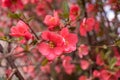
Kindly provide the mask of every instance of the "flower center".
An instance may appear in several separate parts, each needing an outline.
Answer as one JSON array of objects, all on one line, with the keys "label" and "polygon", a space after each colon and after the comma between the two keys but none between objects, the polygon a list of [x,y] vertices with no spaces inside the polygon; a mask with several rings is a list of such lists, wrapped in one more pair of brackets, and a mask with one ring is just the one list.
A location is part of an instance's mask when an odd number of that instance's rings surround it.
[{"label": "flower center", "polygon": [[52,22],[56,21],[55,20],[55,18],[53,17],[49,20]]},{"label": "flower center", "polygon": [[49,44],[50,48],[54,48],[56,46],[54,42],[50,41]]},{"label": "flower center", "polygon": [[74,10],[73,15],[77,16],[78,14],[79,13],[75,11]]},{"label": "flower center", "polygon": [[12,0],[12,2],[14,5],[17,1],[18,0]]}]

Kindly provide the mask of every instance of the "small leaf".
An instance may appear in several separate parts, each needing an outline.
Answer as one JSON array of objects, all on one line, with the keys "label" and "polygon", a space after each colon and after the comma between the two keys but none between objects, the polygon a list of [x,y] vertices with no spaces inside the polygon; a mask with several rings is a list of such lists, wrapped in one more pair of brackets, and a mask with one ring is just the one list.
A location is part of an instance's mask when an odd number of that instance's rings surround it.
[{"label": "small leaf", "polygon": [[43,66],[45,66],[48,62],[48,60],[46,59],[44,59],[41,64]]},{"label": "small leaf", "polygon": [[19,19],[21,15],[22,14],[20,14],[9,12],[8,15],[8,17],[15,19]]},{"label": "small leaf", "polygon": [[69,9],[68,2],[67,1],[63,1],[62,7],[63,11],[62,17],[63,16],[64,18],[68,18],[69,16]]},{"label": "small leaf", "polygon": [[116,46],[120,47],[120,40],[117,40],[115,43]]},{"label": "small leaf", "polygon": [[110,69],[113,69],[116,63],[117,59],[115,58],[116,57],[112,58],[109,62],[110,67],[109,65]]}]

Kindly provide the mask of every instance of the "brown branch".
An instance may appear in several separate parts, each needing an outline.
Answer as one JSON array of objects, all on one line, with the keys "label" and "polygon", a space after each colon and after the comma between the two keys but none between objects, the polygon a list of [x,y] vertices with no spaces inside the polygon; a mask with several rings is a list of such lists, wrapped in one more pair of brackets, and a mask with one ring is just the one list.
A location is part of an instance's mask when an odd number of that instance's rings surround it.
[{"label": "brown branch", "polygon": [[11,67],[12,69],[16,69],[15,75],[20,79],[18,80],[25,80],[23,76],[22,76],[14,62],[14,60],[12,56],[6,58],[8,62],[8,63]]},{"label": "brown branch", "polygon": [[16,69],[13,69],[12,73],[10,75],[7,79],[7,80],[11,80],[16,71]]},{"label": "brown branch", "polygon": [[39,40],[39,37],[37,35],[28,23],[25,23],[27,22],[22,19],[22,18],[18,18],[21,20],[27,25],[28,25],[29,28],[34,35],[37,40]]}]

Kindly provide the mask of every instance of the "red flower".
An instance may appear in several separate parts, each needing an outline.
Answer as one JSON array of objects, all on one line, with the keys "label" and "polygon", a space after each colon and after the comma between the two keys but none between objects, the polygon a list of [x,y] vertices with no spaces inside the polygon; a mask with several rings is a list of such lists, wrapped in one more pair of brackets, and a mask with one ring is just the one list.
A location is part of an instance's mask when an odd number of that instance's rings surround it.
[{"label": "red flower", "polygon": [[87,77],[83,75],[81,76],[80,76],[78,80],[87,80]]},{"label": "red flower", "polygon": [[2,6],[5,7],[10,7],[11,5],[11,0],[2,0]]},{"label": "red flower", "polygon": [[38,16],[45,16],[47,11],[46,10],[46,4],[44,3],[39,3],[36,8],[36,12]]},{"label": "red flower", "polygon": [[96,7],[95,4],[88,4],[87,8],[87,12],[90,13],[96,11]]},{"label": "red flower", "polygon": [[45,42],[40,43],[38,47],[39,52],[41,52],[41,54],[45,56],[48,60],[54,60],[54,59],[62,54],[64,49],[63,47],[64,41],[63,37],[53,32],[46,31],[44,32],[43,32],[41,36],[44,41],[45,39]]},{"label": "red flower", "polygon": [[100,72],[98,70],[94,70],[93,72],[93,76],[99,78],[100,76]]},{"label": "red flower", "polygon": [[29,31],[29,30],[28,26],[22,21],[19,21],[15,27],[14,25],[11,29],[11,31],[10,35],[16,37],[25,37],[26,40],[28,40],[34,37],[32,35]]},{"label": "red flower", "polygon": [[83,44],[79,46],[81,47],[78,48],[79,57],[82,58],[84,58],[82,57],[88,55],[89,51],[88,46],[87,46]]},{"label": "red flower", "polygon": [[52,30],[54,27],[59,26],[60,22],[60,20],[57,12],[55,11],[54,10],[54,15],[53,16],[49,15],[46,15],[45,20],[44,18],[44,23],[49,26],[47,27]]},{"label": "red flower", "polygon": [[88,68],[90,65],[90,63],[86,60],[80,60],[80,65],[83,70],[89,69]]},{"label": "red flower", "polygon": [[96,64],[100,66],[104,65],[104,61],[99,54],[96,56]]},{"label": "red flower", "polygon": [[100,80],[112,80],[110,78],[112,75],[109,71],[105,70],[101,70],[100,73]]},{"label": "red flower", "polygon": [[75,69],[75,65],[73,64],[71,64],[72,58],[70,56],[66,56],[65,58],[64,56],[63,63],[62,64],[64,68],[66,73],[69,74],[71,74]]},{"label": "red flower", "polygon": [[88,19],[84,19],[82,23],[80,25],[80,32],[81,36],[86,36],[87,34],[87,32],[89,32],[93,30],[95,23],[95,19],[93,18],[86,18]]},{"label": "red flower", "polygon": [[80,8],[77,4],[73,4],[72,6],[71,4],[70,11],[70,18],[71,20],[75,20],[76,19],[79,14],[80,16]]},{"label": "red flower", "polygon": [[2,6],[5,7],[9,8],[13,11],[16,11],[18,9],[23,9],[24,7],[24,6],[21,0],[2,0]]},{"label": "red flower", "polygon": [[64,39],[65,40],[64,47],[64,52],[69,53],[75,50],[76,50],[76,44],[78,41],[77,35],[72,33],[69,33],[69,32],[68,28],[63,28],[60,33]]}]

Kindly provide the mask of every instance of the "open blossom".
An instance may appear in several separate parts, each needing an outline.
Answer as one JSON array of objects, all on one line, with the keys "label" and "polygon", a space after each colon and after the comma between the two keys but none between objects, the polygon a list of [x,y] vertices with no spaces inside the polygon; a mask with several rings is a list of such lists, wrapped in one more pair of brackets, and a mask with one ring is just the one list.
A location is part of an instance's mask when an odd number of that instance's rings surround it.
[{"label": "open blossom", "polygon": [[16,37],[23,37],[27,40],[34,38],[33,37],[31,33],[29,32],[29,28],[28,27],[24,22],[20,20],[17,24],[17,25],[12,27],[11,30],[11,31],[10,35]]},{"label": "open blossom", "polygon": [[77,17],[78,16],[80,15],[80,8],[77,4],[73,4],[72,6],[71,4],[70,11],[70,18],[71,20],[75,20]]},{"label": "open blossom", "polygon": [[53,28],[59,26],[60,22],[60,20],[57,12],[55,11],[54,10],[54,15],[53,16],[51,15],[46,15],[44,21],[44,22],[48,27],[48,28],[52,30]]},{"label": "open blossom", "polygon": [[100,72],[98,70],[94,70],[93,72],[93,76],[96,77],[100,77]]},{"label": "open blossom", "polygon": [[97,7],[96,9],[97,6],[94,4],[88,4],[87,9],[88,14],[89,13],[97,11]]},{"label": "open blossom", "polygon": [[95,19],[93,18],[87,18],[86,20],[86,17],[80,25],[80,32],[81,36],[86,36],[87,34],[87,32],[89,32],[93,30],[95,23]]},{"label": "open blossom", "polygon": [[80,65],[83,70],[84,70],[88,69],[90,65],[89,61],[85,60],[80,60]]},{"label": "open blossom", "polygon": [[82,57],[88,55],[89,51],[89,50],[88,46],[87,46],[83,44],[82,43],[78,49],[78,54],[80,58],[84,58]]},{"label": "open blossom", "polygon": [[64,41],[63,37],[61,35],[54,33],[56,32],[44,31],[41,36],[44,41],[45,39],[45,41],[40,43],[38,46],[39,53],[40,51],[41,53],[41,54],[45,56],[48,60],[54,60],[54,59],[62,54],[64,49],[63,47]]},{"label": "open blossom", "polygon": [[42,3],[37,4],[36,8],[36,12],[38,16],[45,16],[47,12],[46,7],[47,5],[46,4],[42,2]]},{"label": "open blossom", "polygon": [[2,6],[5,7],[9,8],[13,11],[16,11],[18,9],[23,9],[24,7],[24,6],[21,0],[2,0]]},{"label": "open blossom", "polygon": [[62,64],[66,73],[68,74],[72,74],[72,73],[75,69],[75,65],[73,64],[71,64],[72,58],[69,56],[67,56],[63,58],[63,60]]},{"label": "open blossom", "polygon": [[13,4],[11,4],[11,0],[2,0],[2,6],[5,7],[9,7]]},{"label": "open blossom", "polygon": [[78,80],[88,80],[87,77],[88,76],[83,75],[81,76],[80,76]]},{"label": "open blossom", "polygon": [[73,33],[70,33],[68,29],[69,28],[63,28],[60,33],[64,39],[65,40],[64,47],[64,52],[69,53],[75,50],[76,50],[76,45],[78,41],[77,35]]},{"label": "open blossom", "polygon": [[118,80],[117,76],[113,73],[110,72],[110,71],[103,69],[101,70],[94,70],[93,75],[95,78],[99,78],[99,80]]}]

